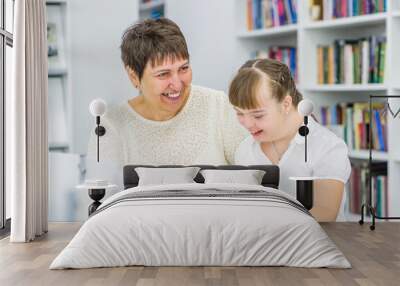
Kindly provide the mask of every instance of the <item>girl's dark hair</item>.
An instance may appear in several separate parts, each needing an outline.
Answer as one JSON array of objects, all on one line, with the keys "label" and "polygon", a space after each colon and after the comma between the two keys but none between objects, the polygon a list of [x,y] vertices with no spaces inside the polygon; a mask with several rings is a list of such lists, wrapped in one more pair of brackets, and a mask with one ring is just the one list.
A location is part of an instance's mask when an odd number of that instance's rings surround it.
[{"label": "girl's dark hair", "polygon": [[232,105],[245,109],[254,109],[260,106],[257,99],[257,95],[262,82],[265,80],[270,88],[272,97],[277,99],[280,103],[286,95],[291,95],[293,104],[296,107],[303,97],[297,89],[288,67],[284,64],[278,61],[270,59],[259,59],[257,60],[249,60],[241,67],[231,83],[229,89],[229,99]]}]

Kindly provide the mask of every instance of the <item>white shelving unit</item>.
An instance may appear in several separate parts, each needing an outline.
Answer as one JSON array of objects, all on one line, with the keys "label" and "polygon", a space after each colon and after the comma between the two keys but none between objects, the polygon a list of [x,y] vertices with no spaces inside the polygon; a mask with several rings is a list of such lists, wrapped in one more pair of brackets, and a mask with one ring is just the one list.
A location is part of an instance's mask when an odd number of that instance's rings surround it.
[{"label": "white shelving unit", "polygon": [[59,77],[65,76],[69,73],[68,72],[67,68],[53,68],[49,67],[48,72],[49,77],[56,77],[60,76]]},{"label": "white shelving unit", "polygon": [[152,18],[152,13],[155,11],[159,12],[163,15],[165,16],[166,14],[166,1],[164,0],[153,0],[146,2],[141,1],[143,0],[139,0],[139,20],[143,20],[147,18]]},{"label": "white shelving unit", "polygon": [[268,29],[264,29],[249,31],[244,31],[238,34],[239,39],[240,38],[245,38],[264,37],[270,37],[277,36],[281,37],[283,35],[293,35],[297,33],[298,28],[296,24],[290,24],[292,25],[281,26]]},{"label": "white shelving unit", "polygon": [[[297,0],[298,16],[298,24],[285,27],[252,31],[246,31],[246,0],[236,0],[236,19],[240,52],[239,57],[245,61],[250,57],[251,52],[261,49],[265,50],[274,45],[291,45],[297,47],[298,59],[298,87],[305,97],[311,98],[317,107],[334,104],[341,102],[368,102],[370,95],[400,95],[400,52],[400,0],[387,0],[387,12],[370,15],[357,16],[326,21],[312,21],[309,16],[309,1]],[[317,46],[330,44],[336,39],[368,37],[372,35],[386,35],[387,41],[384,84],[322,85],[317,84]],[[373,152],[373,160],[388,162],[388,182],[389,216],[400,216],[400,114],[395,119],[388,117],[388,152]],[[349,150],[350,159],[363,160],[368,160],[369,152],[362,150]],[[390,103],[393,109],[397,110],[400,106],[400,99],[398,105],[391,101]],[[358,220],[360,216],[348,215],[351,219]]]},{"label": "white shelving unit", "polygon": [[[369,151],[367,150],[349,150],[349,157],[353,159],[369,160]],[[372,153],[372,157],[373,161],[388,161],[389,159],[389,155],[387,152],[383,152],[373,151]]]},{"label": "white shelving unit", "polygon": [[304,29],[329,29],[341,27],[350,28],[362,26],[370,26],[384,23],[387,19],[387,13],[376,13],[378,14],[363,15],[337,19],[321,21],[314,21],[304,25]]},{"label": "white shelving unit", "polygon": [[60,4],[66,4],[67,0],[46,0],[46,4],[57,4],[55,5]]},{"label": "white shelving unit", "polygon": [[381,91],[385,91],[389,88],[386,85],[382,84],[355,84],[351,85],[339,84],[335,84],[331,85],[327,84],[323,85],[318,84],[314,85],[304,86],[303,90],[305,91],[312,92],[354,92],[361,91],[366,92],[364,91],[372,92]]},{"label": "white shelving unit", "polygon": [[48,73],[49,87],[48,91],[49,101],[48,111],[49,123],[49,151],[66,152],[71,150],[72,134],[71,122],[72,118],[72,99],[69,93],[68,60],[68,51],[67,14],[68,4],[67,0],[46,0],[46,4],[48,39],[48,46],[49,60]]}]

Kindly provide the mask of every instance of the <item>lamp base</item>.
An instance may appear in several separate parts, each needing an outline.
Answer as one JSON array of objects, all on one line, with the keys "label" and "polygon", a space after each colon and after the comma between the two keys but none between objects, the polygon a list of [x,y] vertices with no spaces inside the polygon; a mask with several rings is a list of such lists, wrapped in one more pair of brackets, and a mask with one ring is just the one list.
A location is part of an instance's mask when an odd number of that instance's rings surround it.
[{"label": "lamp base", "polygon": [[97,210],[97,209],[101,204],[100,200],[105,196],[105,189],[88,189],[89,197],[95,201],[88,207],[88,212],[89,216],[94,212]]},{"label": "lamp base", "polygon": [[304,207],[308,210],[310,210],[313,206],[313,180],[296,180],[296,197],[299,202],[302,203]]}]

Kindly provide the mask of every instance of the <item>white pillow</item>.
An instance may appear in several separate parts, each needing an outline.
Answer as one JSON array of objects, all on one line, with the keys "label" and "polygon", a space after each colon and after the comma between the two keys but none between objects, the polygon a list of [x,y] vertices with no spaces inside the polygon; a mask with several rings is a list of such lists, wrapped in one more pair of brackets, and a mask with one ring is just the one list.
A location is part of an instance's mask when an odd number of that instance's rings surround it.
[{"label": "white pillow", "polygon": [[261,185],[264,176],[266,172],[261,170],[223,170],[208,169],[200,171],[200,172],[204,178],[206,183],[231,183],[244,184],[257,185]]},{"label": "white pillow", "polygon": [[194,179],[201,168],[197,167],[188,167],[166,168],[156,168],[136,167],[135,170],[139,177],[139,186],[152,185],[176,184],[191,183],[195,183]]}]

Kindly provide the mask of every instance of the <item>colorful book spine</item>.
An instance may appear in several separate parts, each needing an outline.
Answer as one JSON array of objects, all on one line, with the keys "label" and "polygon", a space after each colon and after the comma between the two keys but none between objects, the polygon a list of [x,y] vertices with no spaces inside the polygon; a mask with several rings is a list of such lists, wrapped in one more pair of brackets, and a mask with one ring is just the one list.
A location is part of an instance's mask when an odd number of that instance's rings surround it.
[{"label": "colorful book spine", "polygon": [[347,207],[351,213],[360,214],[362,204],[371,202],[372,206],[375,208],[377,216],[388,216],[389,211],[388,208],[388,202],[387,171],[387,163],[373,163],[371,167],[371,198],[369,192],[369,173],[368,164],[364,163],[358,163],[352,162],[352,172],[349,180],[347,196],[348,195]]},{"label": "colorful book spine", "polygon": [[[368,150],[369,148],[370,140],[374,150],[386,152],[388,148],[387,141],[387,122],[385,113],[383,112],[386,107],[384,103],[373,103],[372,118],[369,118],[369,103],[341,103],[331,106],[322,106],[320,109],[320,121],[322,125],[327,126],[330,130],[335,129],[338,136],[344,139],[350,150]],[[370,135],[370,126],[372,132]],[[339,130],[338,126],[342,126]]]},{"label": "colorful book spine", "polygon": [[246,16],[247,22],[247,28],[248,30],[252,30],[254,29],[253,24],[253,15],[252,0],[247,0],[246,4],[247,12],[247,18]]},{"label": "colorful book spine", "polygon": [[386,148],[383,136],[383,129],[380,117],[380,113],[379,110],[373,110],[374,119],[376,124],[377,134],[378,139],[379,147],[378,149],[381,151],[385,151],[386,149]]},{"label": "colorful book spine", "polygon": [[297,0],[246,0],[246,15],[247,29],[250,30],[262,29],[291,24],[297,23],[297,8],[295,4]]},{"label": "colorful book spine", "polygon": [[323,1],[315,0],[309,0],[310,11],[314,10],[315,12],[315,7],[318,7],[318,11],[322,11],[322,17],[311,17],[311,19],[316,20],[328,20],[347,17],[364,15],[376,13],[387,12],[387,0],[321,0]]},{"label": "colorful book spine", "polygon": [[367,39],[366,38],[354,39],[344,39],[334,40],[331,45],[321,45],[317,46],[317,58],[318,76],[317,80],[319,84],[353,84],[384,83],[385,73],[386,49],[386,36],[372,36]]},{"label": "colorful book spine", "polygon": [[296,47],[276,46],[272,46],[267,50],[261,50],[251,53],[250,57],[253,58],[268,58],[277,60],[286,64],[288,67],[294,80],[297,81],[298,76],[297,65],[297,51]]}]

